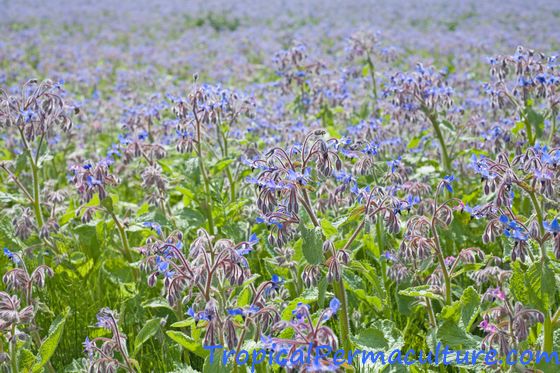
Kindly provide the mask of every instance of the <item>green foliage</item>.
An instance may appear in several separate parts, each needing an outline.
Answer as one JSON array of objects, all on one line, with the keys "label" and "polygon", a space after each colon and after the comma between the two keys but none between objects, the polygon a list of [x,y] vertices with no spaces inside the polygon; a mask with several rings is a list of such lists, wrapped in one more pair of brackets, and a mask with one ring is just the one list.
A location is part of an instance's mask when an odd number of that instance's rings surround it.
[{"label": "green foliage", "polygon": [[54,354],[60,341],[62,337],[65,323],[68,316],[70,312],[70,308],[67,308],[63,314],[58,316],[53,322],[49,328],[48,335],[45,340],[43,340],[39,349],[35,363],[32,365],[31,369],[33,373],[39,372],[49,361]]},{"label": "green foliage", "polygon": [[307,228],[303,223],[299,225],[302,239],[302,249],[303,255],[309,264],[318,264],[322,262],[323,258],[323,253],[322,246],[323,242],[321,236],[321,232],[320,228]]}]

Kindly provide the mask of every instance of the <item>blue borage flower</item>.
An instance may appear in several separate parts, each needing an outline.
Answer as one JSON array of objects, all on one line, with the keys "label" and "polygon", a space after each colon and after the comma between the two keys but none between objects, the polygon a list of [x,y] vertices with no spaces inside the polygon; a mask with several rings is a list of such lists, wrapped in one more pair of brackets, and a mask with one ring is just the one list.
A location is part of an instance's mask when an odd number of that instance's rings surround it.
[{"label": "blue borage flower", "polygon": [[161,225],[157,223],[153,222],[143,222],[143,226],[150,229],[155,231],[159,236],[162,236],[162,232]]},{"label": "blue borage flower", "polygon": [[21,111],[21,115],[25,123],[29,123],[37,118],[36,114],[33,110],[29,109],[27,109]]},{"label": "blue borage flower", "polygon": [[391,161],[387,161],[387,164],[389,168],[391,173],[394,173],[398,168],[401,164],[402,157],[400,156],[396,159]]},{"label": "blue borage flower", "polygon": [[471,157],[471,161],[470,166],[474,171],[476,173],[482,176],[483,179],[491,179],[495,177],[495,174],[490,172],[490,168],[484,156],[480,156],[480,158],[479,159],[475,153]]},{"label": "blue borage flower", "polygon": [[156,267],[158,272],[164,275],[164,277],[169,278],[173,277],[175,275],[174,271],[170,270],[170,262],[165,257],[161,256],[157,256],[155,260],[156,260]]},{"label": "blue borage flower", "polygon": [[362,153],[363,153],[370,156],[377,155],[378,153],[379,145],[376,143],[372,141],[363,148]]},{"label": "blue borage flower", "polygon": [[283,224],[273,217],[268,217],[264,216],[266,217],[257,217],[254,221],[258,224],[265,223],[269,226],[273,225],[277,227],[278,229],[282,229],[283,225]]},{"label": "blue borage flower", "polygon": [[255,245],[258,244],[259,240],[256,234],[254,233],[249,237],[248,241],[244,242],[240,244],[236,251],[239,255],[245,256],[253,251]]},{"label": "blue borage flower", "polygon": [[449,175],[445,176],[442,182],[444,187],[448,190],[449,193],[452,193],[453,191],[452,183],[455,181],[455,177],[452,175]]},{"label": "blue borage flower", "polygon": [[560,233],[560,224],[557,218],[554,218],[550,223],[545,221],[543,223],[544,229],[549,232],[553,234],[557,234]]},{"label": "blue borage flower", "polygon": [[511,220],[505,215],[501,215],[499,220],[502,224],[506,225],[503,232],[506,237],[514,239],[520,241],[528,241],[528,234],[525,232],[523,227],[513,220]]},{"label": "blue borage flower", "polygon": [[19,264],[21,260],[20,259],[18,255],[14,253],[9,249],[5,247],[3,249],[3,254],[15,264]]},{"label": "blue borage flower", "polygon": [[485,217],[487,215],[482,211],[481,211],[484,206],[479,206],[477,205],[472,207],[467,204],[465,204],[463,208],[463,211],[467,213],[474,219],[480,219]]},{"label": "blue borage flower", "polygon": [[307,185],[310,179],[311,173],[311,168],[307,167],[304,171],[304,173],[297,172],[293,170],[292,169],[288,170],[287,179],[295,182],[301,185]]},{"label": "blue borage flower", "polygon": [[233,316],[240,316],[244,317],[253,315],[259,311],[260,309],[258,306],[254,305],[250,305],[249,307],[241,308],[236,308],[228,309],[227,311],[228,315]]}]

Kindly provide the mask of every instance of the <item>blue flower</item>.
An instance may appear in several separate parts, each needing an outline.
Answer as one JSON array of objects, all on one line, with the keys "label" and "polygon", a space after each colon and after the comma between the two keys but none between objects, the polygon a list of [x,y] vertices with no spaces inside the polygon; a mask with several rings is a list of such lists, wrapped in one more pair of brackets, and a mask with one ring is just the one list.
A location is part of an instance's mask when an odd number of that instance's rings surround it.
[{"label": "blue flower", "polygon": [[187,316],[188,314],[189,316],[194,318],[195,316],[195,312],[193,308],[194,307],[189,307],[187,311],[186,312]]},{"label": "blue flower", "polygon": [[13,253],[12,251],[5,247],[3,250],[4,255],[11,260],[14,264],[18,264],[20,261],[20,260],[19,256]]},{"label": "blue flower", "polygon": [[140,132],[138,136],[138,139],[144,141],[142,140],[146,140],[148,137],[148,132],[144,130],[140,131]]},{"label": "blue flower", "polygon": [[385,257],[385,259],[391,261],[395,261],[396,259],[392,252],[387,250],[387,251],[384,252],[383,257]]},{"label": "blue flower", "polygon": [[373,142],[372,142],[368,144],[367,144],[363,150],[361,152],[367,155],[377,155],[378,151],[378,145]]},{"label": "blue flower", "polygon": [[167,278],[173,277],[175,273],[174,271],[169,270],[170,266],[170,263],[162,257],[157,255],[156,259],[156,263],[158,271],[159,272],[161,273]]},{"label": "blue flower", "polygon": [[155,231],[160,237],[162,234],[162,232],[161,225],[157,223],[153,222],[145,222],[144,221],[143,226],[151,229]]},{"label": "blue flower", "polygon": [[387,162],[387,164],[391,170],[391,173],[394,173],[395,171],[399,166],[401,162],[402,157],[400,155],[396,160],[390,161]]},{"label": "blue flower", "polygon": [[284,280],[279,276],[275,274],[273,274],[271,280],[273,283],[274,284],[280,286],[284,283]]},{"label": "blue flower", "polygon": [[287,176],[288,180],[294,181],[301,185],[306,185],[309,179],[311,171],[310,168],[306,168],[303,174],[290,169],[288,172]]},{"label": "blue flower", "polygon": [[102,184],[103,183],[99,180],[89,175],[86,177],[86,181],[88,185],[89,186],[91,187],[96,186],[101,186]]},{"label": "blue flower", "polygon": [[560,233],[560,224],[557,219],[558,218],[554,218],[550,223],[546,222],[543,222],[544,229],[549,232],[555,234]]},{"label": "blue flower", "polygon": [[240,316],[244,316],[244,313],[242,309],[240,308],[234,308],[232,309],[228,309],[227,311],[230,316],[235,316],[239,315]]},{"label": "blue flower", "polygon": [[336,314],[338,311],[340,307],[340,301],[335,297],[333,297],[330,302],[329,305],[330,309],[332,310],[333,314]]},{"label": "blue flower", "polygon": [[28,123],[32,121],[35,115],[34,111],[30,110],[22,110],[21,113],[22,117],[23,116],[25,124],[26,123]]},{"label": "blue flower", "polygon": [[452,175],[446,175],[443,180],[443,184],[448,191],[450,193],[454,192],[453,191],[451,184],[455,179],[456,178]]}]

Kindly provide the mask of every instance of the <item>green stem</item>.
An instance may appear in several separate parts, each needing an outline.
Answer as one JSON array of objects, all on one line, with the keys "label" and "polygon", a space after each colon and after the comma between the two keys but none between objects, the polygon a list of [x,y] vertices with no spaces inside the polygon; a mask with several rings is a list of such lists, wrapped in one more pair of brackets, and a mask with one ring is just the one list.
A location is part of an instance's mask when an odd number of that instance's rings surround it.
[{"label": "green stem", "polygon": [[451,164],[446,144],[444,139],[439,125],[436,118],[436,120],[431,120],[436,136],[440,144],[442,155],[442,162],[446,171],[449,172],[451,171]]},{"label": "green stem", "polygon": [[129,243],[126,232],[123,225],[120,222],[117,217],[113,212],[109,212],[118,230],[122,245],[123,245],[123,251],[127,259],[131,262],[133,258],[131,252]]},{"label": "green stem", "polygon": [[312,205],[310,201],[310,199],[306,189],[302,188],[302,193],[303,197],[302,202],[304,207],[308,213],[315,227],[320,227],[320,224],[318,219],[313,210]]},{"label": "green stem", "polygon": [[371,57],[368,52],[367,58],[367,62],[369,69],[370,74],[372,81],[372,86],[375,103],[375,110],[377,114],[378,108],[377,110],[378,98],[377,87],[375,73],[375,67],[371,59]]},{"label": "green stem", "polygon": [[544,232],[544,226],[543,224],[544,218],[540,204],[538,200],[534,191],[528,191],[528,194],[535,209],[539,226],[539,243],[541,254],[541,262],[545,263],[544,262],[548,259],[545,246],[540,241],[540,237],[541,238]]},{"label": "green stem", "polygon": [[343,349],[346,351],[350,351],[352,347],[351,348],[350,333],[350,325],[348,312],[348,308],[346,292],[344,285],[342,277],[340,280],[334,282],[333,285],[334,291],[336,296],[340,302],[340,312],[339,317],[340,333],[341,333],[340,337]]},{"label": "green stem", "polygon": [[429,320],[430,320],[430,324],[435,328],[437,327],[437,324],[431,301],[429,298],[425,298],[427,308],[428,312]]},{"label": "green stem", "polygon": [[451,172],[451,162],[446,144],[440,127],[439,120],[437,114],[429,109],[424,105],[422,105],[422,110],[432,124],[434,131],[440,145],[441,149],[441,153],[442,161],[444,168],[446,172]]},{"label": "green stem", "polygon": [[[38,229],[41,229],[44,223],[40,203],[39,182],[37,160],[34,156],[30,146],[21,128],[18,128],[20,133],[21,138],[26,152],[30,162],[32,174],[33,194],[33,206],[37,221]],[[38,158],[39,149],[37,151],[37,156]]]},{"label": "green stem", "polygon": [[527,134],[527,138],[529,142],[530,146],[534,146],[535,142],[536,139],[533,137],[532,128],[531,124],[526,116],[525,115],[525,120],[524,120],[526,132]]},{"label": "green stem", "polygon": [[559,307],[552,317],[552,320],[553,326],[556,326],[556,322],[557,324],[560,318],[560,309]]},{"label": "green stem", "polygon": [[445,265],[445,261],[439,240],[439,236],[436,229],[435,225],[435,221],[432,221],[431,228],[432,233],[436,248],[436,253],[439,264],[441,268],[444,279],[445,287],[445,301],[447,305],[450,305],[452,301],[451,282],[450,278],[449,273]]},{"label": "green stem", "polygon": [[203,179],[205,191],[205,209],[207,213],[208,224],[208,228],[212,236],[214,233],[214,222],[212,212],[212,198],[210,192],[210,181],[206,172],[203,158],[201,142],[201,127],[200,122],[196,113],[196,107],[194,110],[195,119],[197,126],[197,140],[196,144],[198,156],[199,166]]},{"label": "green stem", "polygon": [[[340,302],[340,309],[339,320],[341,339],[343,348],[349,351],[351,347],[350,336],[350,327],[346,292],[343,281],[343,277],[339,280],[335,280],[333,284],[334,293]],[[315,227],[319,227],[320,225],[316,216],[311,207],[310,200],[308,195],[305,189],[303,189],[303,205],[309,214]],[[347,249],[354,240],[365,225],[365,220],[363,220],[346,243],[343,249]]]},{"label": "green stem", "polygon": [[16,327],[16,323],[12,324],[11,333],[12,340],[11,343],[12,347],[11,350],[11,354],[10,361],[11,359],[12,372],[10,373],[18,373],[17,349],[17,348]]},{"label": "green stem", "polygon": [[542,351],[544,352],[551,353],[553,348],[553,336],[554,326],[549,312],[548,311],[544,321],[543,328],[543,333],[544,335],[543,340]]},{"label": "green stem", "polygon": [[38,169],[32,160],[32,165],[33,197],[34,201],[33,204],[39,230],[41,229],[44,223],[40,204],[39,181],[38,173]]},{"label": "green stem", "polygon": [[[542,351],[550,353],[552,352],[553,342],[553,335],[555,324],[554,320],[556,319],[558,312],[552,317],[550,315],[550,311],[546,311],[545,318],[543,325],[543,338]],[[536,196],[534,191],[528,192],[528,193],[536,212],[537,218],[539,224],[540,238],[541,238],[544,232],[543,220],[544,220],[543,214],[538,200]],[[544,244],[543,244],[539,238],[539,245],[541,252],[541,263],[543,267],[547,265],[548,258]]]},{"label": "green stem", "polygon": [[551,131],[549,137],[549,144],[552,145],[554,140],[554,136],[556,132],[556,119],[557,115],[556,110],[553,110],[552,113],[552,122]]}]

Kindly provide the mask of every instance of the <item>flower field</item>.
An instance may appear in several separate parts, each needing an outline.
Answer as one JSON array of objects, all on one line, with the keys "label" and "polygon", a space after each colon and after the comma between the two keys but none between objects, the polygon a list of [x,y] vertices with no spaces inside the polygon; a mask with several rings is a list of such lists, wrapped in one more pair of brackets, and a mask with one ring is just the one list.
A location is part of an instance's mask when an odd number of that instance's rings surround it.
[{"label": "flower field", "polygon": [[[334,1],[123,1],[0,0],[0,255],[0,372],[359,372],[558,372],[560,363],[560,114],[560,2],[542,1]],[[443,346],[449,353],[451,364],[430,354]],[[459,351],[480,351],[480,357],[459,358]]]}]

